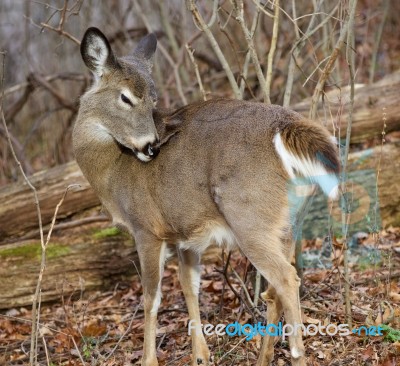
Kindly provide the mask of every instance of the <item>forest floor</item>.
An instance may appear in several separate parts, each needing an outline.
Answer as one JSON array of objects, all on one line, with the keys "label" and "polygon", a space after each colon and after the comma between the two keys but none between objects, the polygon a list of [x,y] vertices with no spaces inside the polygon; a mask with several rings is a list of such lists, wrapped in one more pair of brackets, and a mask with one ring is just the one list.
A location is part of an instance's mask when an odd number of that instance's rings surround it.
[{"label": "forest floor", "polygon": [[[369,332],[383,324],[382,335],[367,334],[363,331],[342,335],[309,335],[304,338],[308,365],[371,365],[392,366],[400,364],[400,228],[383,231],[378,236],[362,235],[357,236],[351,256],[351,291],[353,330],[365,325]],[[142,355],[144,318],[140,280],[137,276],[130,287],[118,285],[112,291],[83,294],[60,299],[59,303],[43,304],[41,308],[38,365],[101,365],[105,366],[139,364]],[[249,295],[253,296],[251,280],[253,269],[239,253],[234,252],[227,267],[228,276],[222,275],[225,267],[222,263],[204,266],[200,294],[202,322],[214,325],[231,323],[254,324],[263,320],[245,304],[243,288],[231,270],[235,269],[248,285]],[[158,317],[157,354],[160,365],[190,365],[191,347],[188,326],[189,318],[177,275],[177,264],[173,260],[166,265],[162,286],[163,296]],[[342,269],[342,258],[340,244],[336,242],[331,268],[307,268],[304,273],[304,294],[301,301],[304,326],[333,325],[329,328],[333,334],[336,325],[346,323],[343,300],[344,284]],[[28,351],[30,346],[31,311],[25,307],[0,312],[0,365],[29,365]],[[259,334],[247,341],[245,336],[206,336],[212,355],[213,365],[255,365],[262,339]],[[279,339],[275,347],[275,365],[290,365],[290,353],[287,341]],[[306,258],[311,258],[322,246],[322,241],[316,240],[303,243]],[[266,304],[260,304],[258,310],[264,314]]]}]

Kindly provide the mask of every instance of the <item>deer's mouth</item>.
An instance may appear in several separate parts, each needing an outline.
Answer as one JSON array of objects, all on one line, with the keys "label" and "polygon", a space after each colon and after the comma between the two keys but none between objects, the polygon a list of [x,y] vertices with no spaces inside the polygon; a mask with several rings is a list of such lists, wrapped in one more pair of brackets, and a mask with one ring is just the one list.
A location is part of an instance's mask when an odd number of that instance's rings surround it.
[{"label": "deer's mouth", "polygon": [[159,142],[154,143],[156,144],[149,144],[151,143],[146,144],[144,148],[140,151],[136,149],[132,149],[136,157],[140,160],[144,162],[148,162],[152,160],[158,155],[160,150],[159,143]]},{"label": "deer's mouth", "polygon": [[139,149],[135,147],[130,144],[124,143],[115,139],[122,152],[132,154],[139,160],[143,162],[148,162],[152,160],[159,154],[160,148],[160,143],[157,139],[154,144],[147,143],[142,149]]}]

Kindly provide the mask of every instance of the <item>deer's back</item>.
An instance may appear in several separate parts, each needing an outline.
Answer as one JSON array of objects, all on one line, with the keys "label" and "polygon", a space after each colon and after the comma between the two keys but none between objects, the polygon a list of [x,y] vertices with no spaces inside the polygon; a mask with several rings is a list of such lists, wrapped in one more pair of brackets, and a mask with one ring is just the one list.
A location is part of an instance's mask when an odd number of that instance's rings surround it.
[{"label": "deer's back", "polygon": [[126,212],[133,212],[131,221],[135,220],[142,207],[151,212],[156,222],[171,223],[177,231],[190,233],[200,222],[199,218],[209,217],[211,221],[219,217],[222,205],[239,200],[257,210],[257,205],[265,207],[265,202],[280,205],[286,200],[286,182],[287,176],[278,158],[272,142],[275,133],[285,124],[292,123],[300,117],[295,113],[277,106],[266,106],[262,104],[231,100],[217,100],[190,105],[174,113],[164,117],[160,123],[175,123],[179,132],[162,147],[159,156],[153,161],[144,164],[128,155],[122,156],[118,169],[127,177],[119,182],[119,188],[115,188],[115,196],[124,197],[120,202],[126,206]]}]

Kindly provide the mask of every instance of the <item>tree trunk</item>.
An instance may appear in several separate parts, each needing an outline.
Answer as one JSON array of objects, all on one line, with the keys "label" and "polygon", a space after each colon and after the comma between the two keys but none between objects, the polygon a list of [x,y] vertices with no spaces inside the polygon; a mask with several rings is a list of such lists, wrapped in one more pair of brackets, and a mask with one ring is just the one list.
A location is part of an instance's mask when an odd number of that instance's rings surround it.
[{"label": "tree trunk", "polygon": [[[400,82],[400,72],[396,72],[371,85],[363,85],[356,88],[353,117],[351,143],[360,143],[365,142],[365,140],[382,137],[384,114],[386,118],[386,133],[400,130],[400,102],[399,98]],[[327,127],[331,130],[340,128],[340,137],[345,139],[347,123],[347,108],[349,104],[349,87],[344,89],[331,91],[324,96],[324,105],[320,102],[318,108],[318,115],[317,119],[322,123],[327,120]],[[307,117],[309,112],[311,99],[307,99],[297,104],[291,107]]]}]

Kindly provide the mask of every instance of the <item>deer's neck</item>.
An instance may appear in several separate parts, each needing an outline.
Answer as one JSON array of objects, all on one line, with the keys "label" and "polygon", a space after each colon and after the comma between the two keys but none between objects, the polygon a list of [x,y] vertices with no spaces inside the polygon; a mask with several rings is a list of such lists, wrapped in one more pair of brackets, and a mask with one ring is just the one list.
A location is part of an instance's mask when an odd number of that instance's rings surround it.
[{"label": "deer's neck", "polygon": [[83,123],[77,123],[73,131],[74,150],[77,161],[84,174],[92,185],[99,180],[100,176],[104,176],[115,167],[115,163],[121,154],[121,151],[114,139],[102,125],[99,121],[93,118],[94,119],[88,119]]},{"label": "deer's neck", "polygon": [[[137,160],[129,149],[121,147],[103,126],[98,118],[92,117],[82,106],[73,132],[74,151],[79,165],[84,174],[93,187],[99,182],[102,182],[113,174],[118,174],[119,169],[123,170],[124,175],[128,171],[135,170],[136,165],[138,172],[143,170],[142,164]],[[180,117],[176,117],[176,112],[168,110],[153,110],[153,119],[161,141],[164,145],[169,142],[170,138],[180,131],[182,125],[182,121]],[[126,155],[132,155],[132,159],[126,159]],[[124,167],[125,162],[129,162],[128,166]]]}]

